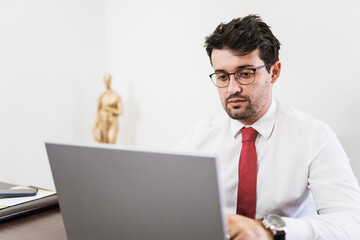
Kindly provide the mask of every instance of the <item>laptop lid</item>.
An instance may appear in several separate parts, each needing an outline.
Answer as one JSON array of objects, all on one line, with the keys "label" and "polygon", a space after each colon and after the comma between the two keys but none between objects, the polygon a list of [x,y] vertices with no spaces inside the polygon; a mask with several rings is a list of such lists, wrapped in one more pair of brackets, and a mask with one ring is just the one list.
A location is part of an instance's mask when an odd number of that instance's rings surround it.
[{"label": "laptop lid", "polygon": [[53,143],[46,143],[46,147],[67,235],[69,240],[78,239],[96,240],[101,239],[148,239],[197,240],[201,239],[214,240],[225,239],[224,231],[226,227],[221,208],[221,202],[216,167],[216,158],[211,156],[149,151],[136,148],[121,147],[106,145],[77,145]]}]

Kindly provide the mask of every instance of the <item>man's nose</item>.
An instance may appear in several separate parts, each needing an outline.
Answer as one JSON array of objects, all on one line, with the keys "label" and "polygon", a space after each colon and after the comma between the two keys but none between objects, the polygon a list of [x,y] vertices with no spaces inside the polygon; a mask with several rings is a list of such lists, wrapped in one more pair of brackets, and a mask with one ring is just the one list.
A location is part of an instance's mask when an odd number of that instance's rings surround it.
[{"label": "man's nose", "polygon": [[241,85],[237,80],[234,75],[235,74],[233,74],[229,76],[229,83],[227,87],[228,92],[231,94],[238,93],[236,92],[241,92],[242,90]]}]

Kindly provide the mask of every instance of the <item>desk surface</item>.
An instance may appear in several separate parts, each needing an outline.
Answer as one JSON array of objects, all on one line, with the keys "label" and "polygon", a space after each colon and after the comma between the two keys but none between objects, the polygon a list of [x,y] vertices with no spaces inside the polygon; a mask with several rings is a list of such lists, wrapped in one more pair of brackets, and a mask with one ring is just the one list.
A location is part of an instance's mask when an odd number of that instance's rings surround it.
[{"label": "desk surface", "polygon": [[55,208],[53,209],[23,217],[0,224],[0,239],[3,240],[20,240],[18,239],[27,240],[52,239],[63,240],[67,239],[65,230],[61,214],[59,208]]},{"label": "desk surface", "polygon": [[[67,239],[62,217],[59,208],[55,208],[16,219],[0,224],[0,240],[29,240],[50,239],[65,240]],[[1,183],[0,186],[3,187],[7,187],[5,184]]]}]

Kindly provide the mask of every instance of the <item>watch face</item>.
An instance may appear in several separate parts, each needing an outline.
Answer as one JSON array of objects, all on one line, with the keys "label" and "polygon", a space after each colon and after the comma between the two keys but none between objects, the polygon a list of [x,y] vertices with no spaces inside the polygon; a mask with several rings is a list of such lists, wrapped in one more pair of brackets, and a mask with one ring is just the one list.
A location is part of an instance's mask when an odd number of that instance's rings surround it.
[{"label": "watch face", "polygon": [[271,214],[267,216],[267,220],[269,224],[270,225],[274,227],[275,228],[282,228],[286,226],[286,224],[283,219],[279,216],[274,214]]}]

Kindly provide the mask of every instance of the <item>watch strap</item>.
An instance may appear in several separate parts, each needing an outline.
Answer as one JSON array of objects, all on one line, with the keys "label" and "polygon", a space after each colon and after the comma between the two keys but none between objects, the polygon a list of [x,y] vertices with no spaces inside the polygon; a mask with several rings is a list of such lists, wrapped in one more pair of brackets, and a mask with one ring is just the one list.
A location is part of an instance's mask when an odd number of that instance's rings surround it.
[{"label": "watch strap", "polygon": [[285,235],[286,235],[285,231],[276,231],[276,234],[274,236],[274,240],[285,240]]}]

